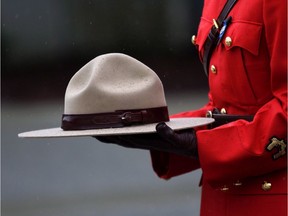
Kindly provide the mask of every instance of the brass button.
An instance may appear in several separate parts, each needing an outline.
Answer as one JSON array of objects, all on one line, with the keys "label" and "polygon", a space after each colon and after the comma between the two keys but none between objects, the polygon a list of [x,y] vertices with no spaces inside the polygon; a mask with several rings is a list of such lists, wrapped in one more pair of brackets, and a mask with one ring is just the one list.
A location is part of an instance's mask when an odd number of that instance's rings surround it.
[{"label": "brass button", "polygon": [[217,72],[216,67],[213,65],[212,64],[210,68],[212,73],[216,74]]},{"label": "brass button", "polygon": [[225,43],[227,47],[230,47],[232,45],[232,41],[231,36],[230,38],[229,36],[225,38]]},{"label": "brass button", "polygon": [[194,34],[191,39],[192,44],[195,45],[196,45],[196,36]]},{"label": "brass button", "polygon": [[242,182],[241,182],[239,180],[236,182],[232,184],[235,186],[242,186]]},{"label": "brass button", "polygon": [[227,114],[225,107],[224,109],[223,107],[220,111],[221,114]]},{"label": "brass button", "polygon": [[213,115],[212,111],[207,111],[206,114],[207,119],[208,118],[212,118],[213,116]]},{"label": "brass button", "polygon": [[269,191],[272,187],[272,184],[270,182],[264,181],[262,185],[262,189],[265,191]]},{"label": "brass button", "polygon": [[224,192],[229,190],[229,189],[225,184],[220,190]]}]

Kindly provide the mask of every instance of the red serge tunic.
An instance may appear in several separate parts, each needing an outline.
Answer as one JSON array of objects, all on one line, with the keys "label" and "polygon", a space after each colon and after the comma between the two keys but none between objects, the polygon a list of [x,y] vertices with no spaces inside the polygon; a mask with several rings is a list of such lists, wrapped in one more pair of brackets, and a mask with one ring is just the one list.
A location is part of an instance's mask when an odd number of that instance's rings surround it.
[{"label": "red serge tunic", "polygon": [[[168,179],[175,176],[186,173],[201,167],[203,172],[202,187],[201,215],[237,216],[250,215],[272,215],[283,216],[287,214],[287,157],[286,153],[287,125],[287,20],[286,12],[287,5],[286,0],[238,0],[229,15],[232,20],[221,41],[213,53],[210,61],[209,84],[210,88],[209,97],[209,103],[199,110],[182,112],[171,117],[204,117],[208,110],[225,108],[227,114],[255,115],[254,120],[250,122],[239,120],[213,129],[197,128],[197,134],[199,157],[199,161],[188,158],[166,153],[151,151],[152,161],[154,170],[161,178]],[[196,42],[201,59],[203,56],[204,42],[213,24],[212,20],[217,18],[226,1],[222,0],[205,0],[204,7],[196,38]]]}]

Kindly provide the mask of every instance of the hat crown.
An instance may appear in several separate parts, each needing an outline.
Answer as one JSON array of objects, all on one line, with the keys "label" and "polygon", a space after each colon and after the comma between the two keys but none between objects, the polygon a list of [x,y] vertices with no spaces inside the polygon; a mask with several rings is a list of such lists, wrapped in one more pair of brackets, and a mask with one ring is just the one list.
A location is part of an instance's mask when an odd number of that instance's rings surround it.
[{"label": "hat crown", "polygon": [[156,124],[160,122],[166,122],[168,126],[175,130],[185,129],[208,124],[214,121],[212,118],[176,118],[170,120],[165,98],[163,86],[158,76],[152,70],[142,63],[131,57],[123,54],[115,53],[99,56],[89,62],[74,75],[68,84],[65,95],[65,105],[62,120],[61,128],[54,128],[25,132],[18,135],[20,137],[59,137],[94,136],[120,135],[150,133],[156,133]]},{"label": "hat crown", "polygon": [[162,83],[156,73],[148,67],[139,61],[127,55],[118,53],[112,53],[99,56],[90,61],[75,74],[70,81],[67,87],[65,95],[65,103],[64,114],[87,114],[113,112],[117,110],[138,109],[158,107],[166,106],[166,102]]}]

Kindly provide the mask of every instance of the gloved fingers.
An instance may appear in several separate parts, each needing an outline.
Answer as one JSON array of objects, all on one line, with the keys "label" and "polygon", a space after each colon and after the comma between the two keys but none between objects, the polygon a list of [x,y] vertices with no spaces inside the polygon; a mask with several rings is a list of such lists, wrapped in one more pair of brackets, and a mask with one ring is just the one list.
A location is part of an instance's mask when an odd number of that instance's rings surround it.
[{"label": "gloved fingers", "polygon": [[123,135],[121,136],[93,136],[99,141],[105,143],[113,144],[117,144],[124,147],[130,148],[149,149],[150,149],[148,144],[150,144],[146,138],[140,135]]},{"label": "gloved fingers", "polygon": [[104,143],[108,143],[112,144],[110,143],[117,144],[118,142],[118,136],[92,136],[95,138],[99,141]]},{"label": "gloved fingers", "polygon": [[156,125],[156,130],[159,135],[165,140],[169,142],[177,142],[177,134],[165,123],[163,122]]},{"label": "gloved fingers", "polygon": [[126,147],[134,146],[134,144],[131,144],[130,140],[128,139],[126,139],[121,136],[120,136],[114,135],[116,136],[94,136],[98,141],[109,144],[116,144]]},{"label": "gloved fingers", "polygon": [[135,139],[135,136],[131,135],[126,135],[122,136],[117,136],[117,140],[116,144],[118,144],[124,147],[131,148],[139,148],[138,145],[138,141],[137,136]]},{"label": "gloved fingers", "polygon": [[149,150],[153,149],[154,146],[153,143],[157,142],[157,137],[151,134],[138,134],[136,135],[131,135],[123,136],[119,136],[119,142],[121,142],[123,146],[126,145],[126,147],[144,149]]}]

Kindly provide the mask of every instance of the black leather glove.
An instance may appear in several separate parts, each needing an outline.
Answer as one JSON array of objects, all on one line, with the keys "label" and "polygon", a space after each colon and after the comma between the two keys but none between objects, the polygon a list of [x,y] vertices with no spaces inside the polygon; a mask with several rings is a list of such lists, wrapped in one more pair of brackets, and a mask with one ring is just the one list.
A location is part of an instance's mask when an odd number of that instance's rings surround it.
[{"label": "black leather glove", "polygon": [[162,151],[195,158],[198,158],[197,143],[196,134],[194,129],[187,129],[175,132],[168,126],[164,123],[159,123],[156,127],[157,133],[141,134],[132,135],[110,136],[102,136],[94,137],[98,140],[105,143],[112,143],[117,144],[124,147],[141,149]]}]

